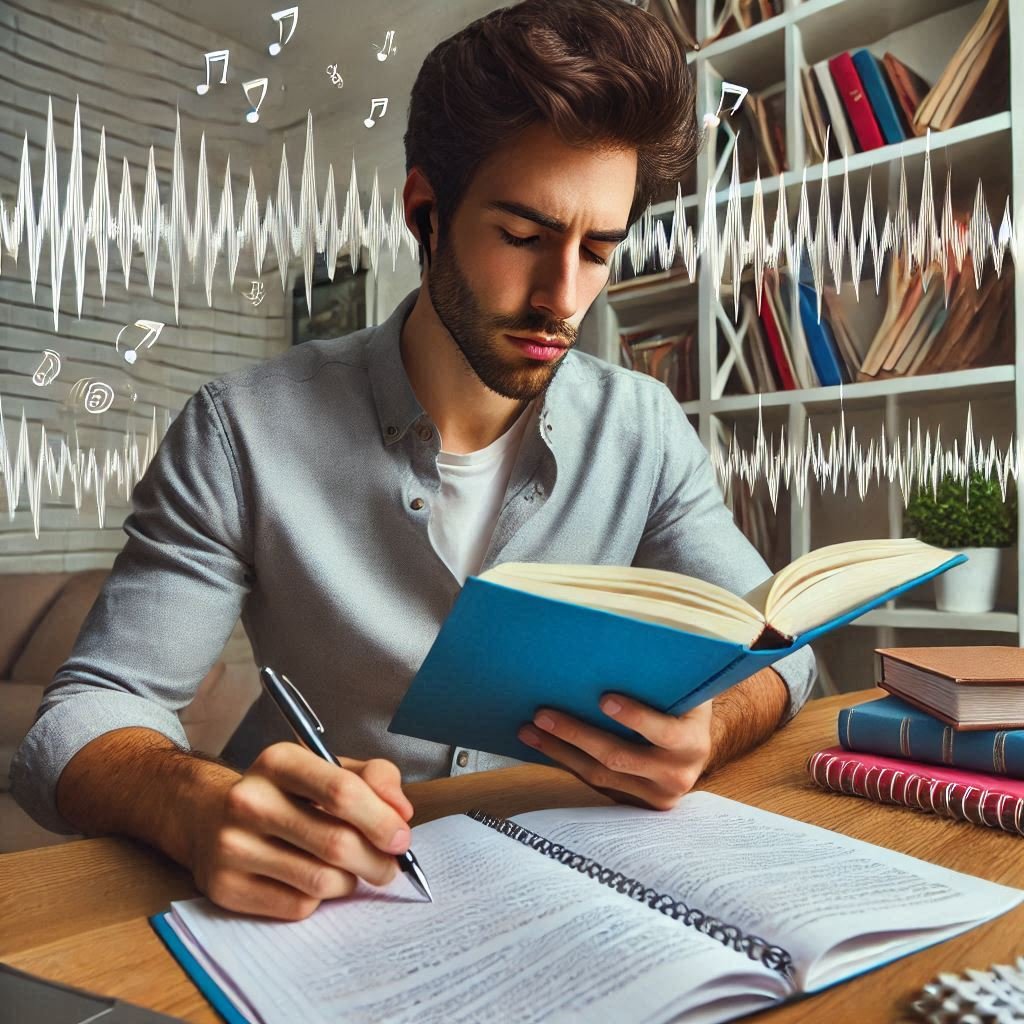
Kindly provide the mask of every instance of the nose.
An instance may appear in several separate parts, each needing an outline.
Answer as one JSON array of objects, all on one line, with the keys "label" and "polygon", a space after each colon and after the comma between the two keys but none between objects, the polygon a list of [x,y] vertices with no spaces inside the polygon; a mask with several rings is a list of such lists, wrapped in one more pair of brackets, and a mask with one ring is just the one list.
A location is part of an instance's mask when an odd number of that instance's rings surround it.
[{"label": "nose", "polygon": [[531,304],[535,309],[542,310],[553,320],[568,321],[576,314],[578,306],[577,283],[579,264],[578,250],[565,245],[553,251],[549,259],[541,261],[536,268],[537,277],[531,296]]}]

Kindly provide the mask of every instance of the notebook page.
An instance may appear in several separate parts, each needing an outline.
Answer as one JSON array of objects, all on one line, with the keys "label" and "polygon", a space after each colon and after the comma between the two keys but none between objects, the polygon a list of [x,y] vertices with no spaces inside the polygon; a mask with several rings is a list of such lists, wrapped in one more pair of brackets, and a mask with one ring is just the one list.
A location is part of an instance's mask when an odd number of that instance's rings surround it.
[{"label": "notebook page", "polygon": [[771,1004],[788,991],[784,979],[702,935],[460,814],[415,828],[413,845],[436,899],[432,905],[416,897],[404,877],[385,890],[363,889],[353,898],[325,903],[308,920],[290,923],[231,914],[203,899],[172,904],[173,910],[223,972],[238,986],[266,1024],[297,1021],[409,1022],[550,1021],[662,1021],[707,999],[719,1000],[737,986],[736,995],[747,994],[745,1012]]},{"label": "notebook page", "polygon": [[672,812],[657,812],[628,807],[577,808],[533,812],[514,816],[514,821],[618,869],[646,879],[649,884],[728,923],[786,948],[796,960],[798,987],[808,992],[951,936],[1011,909],[1024,899],[1024,893],[706,792],[689,793]]}]

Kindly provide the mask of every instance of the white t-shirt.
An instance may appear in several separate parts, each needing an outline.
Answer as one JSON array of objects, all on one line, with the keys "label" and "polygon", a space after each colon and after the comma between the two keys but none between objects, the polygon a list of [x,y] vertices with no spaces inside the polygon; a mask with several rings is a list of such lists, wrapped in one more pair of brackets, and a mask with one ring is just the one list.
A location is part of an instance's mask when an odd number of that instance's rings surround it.
[{"label": "white t-shirt", "polygon": [[510,428],[486,448],[467,454],[455,454],[441,450],[436,458],[440,480],[440,492],[432,504],[427,532],[434,548],[461,585],[469,575],[479,572],[497,521],[511,473],[527,426],[534,419],[532,403],[520,415]]}]

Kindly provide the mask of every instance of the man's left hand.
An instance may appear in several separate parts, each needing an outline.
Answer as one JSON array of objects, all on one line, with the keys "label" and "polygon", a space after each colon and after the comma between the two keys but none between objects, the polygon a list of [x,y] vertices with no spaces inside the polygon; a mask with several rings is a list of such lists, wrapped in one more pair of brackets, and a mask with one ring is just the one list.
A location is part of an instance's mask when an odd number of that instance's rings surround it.
[{"label": "man's left hand", "polygon": [[651,747],[624,739],[558,711],[542,708],[534,715],[533,723],[519,728],[519,738],[575,774],[590,786],[621,802],[633,803],[659,810],[669,810],[691,789],[708,765],[712,751],[712,701],[707,701],[681,716],[668,715],[622,695],[606,694],[600,702],[601,710],[611,718],[649,740]]}]

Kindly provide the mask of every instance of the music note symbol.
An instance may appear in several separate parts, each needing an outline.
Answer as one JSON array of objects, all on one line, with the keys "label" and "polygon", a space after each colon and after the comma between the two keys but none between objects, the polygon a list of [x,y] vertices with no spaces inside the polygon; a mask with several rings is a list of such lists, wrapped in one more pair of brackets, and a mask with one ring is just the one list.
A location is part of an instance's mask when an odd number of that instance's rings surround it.
[{"label": "music note symbol", "polygon": [[380,104],[380,112],[379,116],[382,117],[386,114],[388,103],[388,98],[377,98],[372,100],[370,114],[363,122],[367,128],[371,128],[375,125],[374,112]]},{"label": "music note symbol", "polygon": [[[278,23],[279,31],[279,41],[269,44],[268,51],[272,57],[279,54],[284,46],[290,41],[297,25],[298,13],[298,5],[274,13],[270,16]],[[287,38],[283,38],[284,31],[283,20],[288,18],[292,19]]]},{"label": "music note symbol", "polygon": [[391,52],[397,52],[397,47],[392,46],[394,38],[394,30],[389,30],[386,34],[383,47],[378,48],[377,57],[378,61],[386,61]]},{"label": "music note symbol", "polygon": [[[159,337],[161,332],[165,325],[163,322],[140,319],[133,325],[147,332],[134,349],[127,349],[123,354],[125,361],[132,365],[136,362],[138,350],[144,345],[148,348],[152,347]],[[119,344],[122,334],[132,325],[126,324],[118,333],[115,340],[115,350],[120,352]]]},{"label": "music note symbol", "polygon": [[[246,114],[246,120],[250,123],[256,123],[259,119],[259,110],[266,94],[269,80],[265,77],[243,83],[242,87],[247,99],[255,108]],[[250,89],[261,89],[259,100],[254,103],[250,94]]]},{"label": "music note symbol", "polygon": [[738,97],[728,112],[735,115],[749,91],[746,87],[739,86],[723,81],[721,87],[721,93],[718,107],[715,114],[704,114],[704,123],[709,127],[714,127],[720,124],[720,115],[724,104],[726,95],[731,94]]},{"label": "music note symbol", "polygon": [[224,50],[212,51],[205,54],[206,70],[206,82],[198,84],[196,88],[197,93],[201,96],[206,94],[209,90],[210,86],[210,68],[212,63],[216,61],[223,61],[223,70],[220,84],[226,84],[226,78],[228,69],[229,55],[229,50],[225,49]]}]

